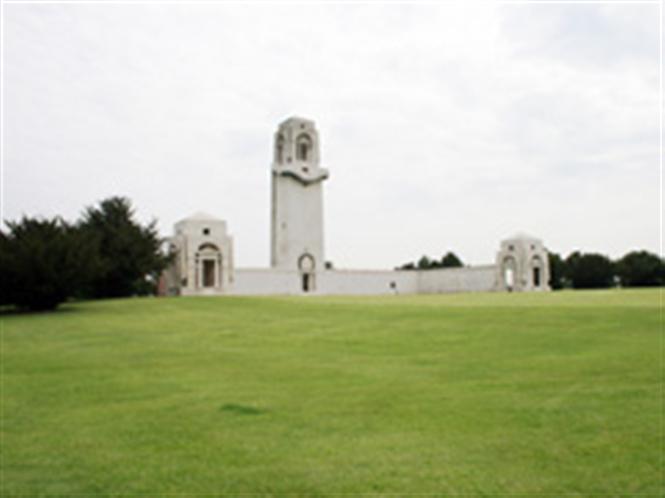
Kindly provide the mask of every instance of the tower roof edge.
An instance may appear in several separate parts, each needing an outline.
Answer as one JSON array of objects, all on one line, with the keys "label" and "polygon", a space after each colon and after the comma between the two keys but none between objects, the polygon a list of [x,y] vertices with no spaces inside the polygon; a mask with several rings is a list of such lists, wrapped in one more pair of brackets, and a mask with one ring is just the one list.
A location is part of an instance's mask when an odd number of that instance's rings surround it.
[{"label": "tower roof edge", "polygon": [[313,120],[298,116],[294,116],[289,117],[280,123],[280,127],[297,123],[300,124],[305,123],[313,126],[314,125],[314,121]]}]

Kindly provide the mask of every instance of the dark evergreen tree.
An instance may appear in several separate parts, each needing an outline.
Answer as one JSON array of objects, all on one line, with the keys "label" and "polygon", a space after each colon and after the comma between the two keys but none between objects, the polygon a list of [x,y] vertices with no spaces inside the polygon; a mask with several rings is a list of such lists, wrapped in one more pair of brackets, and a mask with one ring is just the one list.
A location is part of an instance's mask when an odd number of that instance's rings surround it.
[{"label": "dark evergreen tree", "polygon": [[94,277],[99,265],[95,242],[80,230],[69,225],[59,218],[45,220],[25,217],[19,222],[7,222],[9,232],[0,236],[0,277],[2,281],[2,304],[13,304],[22,309],[37,310],[52,310],[69,298],[78,295],[81,289]]},{"label": "dark evergreen tree", "polygon": [[549,284],[552,290],[556,290],[564,288],[566,286],[565,269],[565,262],[558,253],[548,252],[548,257],[550,273],[550,279]]},{"label": "dark evergreen tree", "polygon": [[12,304],[11,293],[12,284],[11,280],[11,274],[9,270],[10,266],[10,256],[9,237],[2,231],[0,231],[0,306]]},{"label": "dark evergreen tree", "polygon": [[657,255],[644,250],[640,251],[632,251],[621,258],[616,265],[618,275],[620,279],[621,285],[628,287],[641,286],[659,286],[665,284],[665,266],[663,260]]},{"label": "dark evergreen tree", "polygon": [[101,201],[98,207],[90,207],[85,210],[80,228],[97,241],[101,263],[100,271],[89,289],[89,295],[93,297],[115,297],[145,294],[155,290],[151,282],[156,282],[162,270],[166,267],[170,258],[161,251],[162,242],[156,230],[156,220],[144,226],[136,222],[130,200],[122,197],[114,197]]}]

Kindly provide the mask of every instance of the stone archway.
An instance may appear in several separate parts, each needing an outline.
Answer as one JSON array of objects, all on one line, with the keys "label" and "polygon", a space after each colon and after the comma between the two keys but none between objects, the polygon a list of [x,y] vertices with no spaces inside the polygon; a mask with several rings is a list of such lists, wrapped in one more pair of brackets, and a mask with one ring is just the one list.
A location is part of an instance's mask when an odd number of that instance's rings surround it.
[{"label": "stone archway", "polygon": [[300,274],[301,284],[301,291],[307,293],[315,290],[315,259],[311,254],[307,253],[301,255],[298,261],[298,266]]},{"label": "stone archway", "polygon": [[517,282],[517,263],[516,259],[512,256],[508,256],[503,259],[501,266],[501,276],[503,287],[509,291],[509,292],[515,290]]},{"label": "stone archway", "polygon": [[198,247],[196,254],[196,287],[203,288],[222,288],[222,254],[219,248],[215,245],[211,243],[205,243]]},{"label": "stone archway", "polygon": [[296,159],[300,161],[309,161],[310,159],[312,147],[312,141],[309,135],[305,133],[301,133],[296,139]]},{"label": "stone archway", "polygon": [[543,286],[543,263],[541,257],[537,255],[531,259],[531,280],[533,288],[539,288]]}]

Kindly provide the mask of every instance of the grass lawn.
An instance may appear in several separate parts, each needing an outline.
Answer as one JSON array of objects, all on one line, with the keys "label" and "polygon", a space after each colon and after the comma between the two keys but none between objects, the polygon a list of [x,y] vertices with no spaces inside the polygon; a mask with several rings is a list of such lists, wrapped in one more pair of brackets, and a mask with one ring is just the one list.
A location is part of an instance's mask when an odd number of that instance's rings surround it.
[{"label": "grass lawn", "polygon": [[628,496],[663,493],[663,453],[662,326],[659,289],[529,294],[478,294],[421,296],[269,298],[157,298],[99,301],[67,305],[55,313],[2,316],[2,495],[28,494],[55,495],[209,493],[321,494],[334,493],[498,495],[509,494]]}]

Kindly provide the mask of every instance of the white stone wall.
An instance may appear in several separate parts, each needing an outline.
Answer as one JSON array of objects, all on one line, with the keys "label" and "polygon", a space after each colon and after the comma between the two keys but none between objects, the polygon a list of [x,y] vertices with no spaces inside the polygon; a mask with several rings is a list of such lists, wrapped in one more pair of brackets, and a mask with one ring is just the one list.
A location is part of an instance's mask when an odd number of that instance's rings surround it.
[{"label": "white stone wall", "polygon": [[236,269],[234,282],[228,293],[238,295],[376,295],[461,292],[479,292],[495,290],[495,278],[496,270],[494,265],[421,271],[365,270],[328,270],[316,273],[312,291],[304,293],[302,289],[302,275],[297,271],[270,268],[264,269],[254,268]]},{"label": "white stone wall", "polygon": [[259,295],[300,294],[301,292],[299,272],[292,270],[287,270],[272,268],[244,268],[235,270],[234,281],[230,294],[239,295]]},{"label": "white stone wall", "polygon": [[496,290],[496,270],[495,265],[484,265],[481,266],[439,269],[434,269],[423,271],[417,271],[418,275],[418,293],[442,293],[465,292],[484,292]]},{"label": "white stone wall", "polygon": [[[303,295],[343,295],[413,293],[417,292],[417,272],[381,270],[326,270],[315,273],[310,292],[304,292],[302,288],[302,274],[298,271],[279,269],[271,269],[247,268],[245,269],[236,269],[234,285],[229,292],[240,295],[268,295],[272,294]],[[396,284],[392,288],[391,283]]]},{"label": "white stone wall", "polygon": [[[304,272],[296,268],[256,268],[234,269],[232,238],[226,234],[226,224],[221,220],[210,217],[195,216],[186,219],[176,225],[176,235],[170,239],[178,251],[176,262],[165,274],[168,291],[185,295],[371,295],[452,293],[456,292],[521,291],[550,290],[546,283],[549,276],[546,251],[541,241],[525,237],[506,239],[502,244],[497,257],[498,264],[469,267],[423,270],[323,270],[317,267],[307,274],[309,291],[305,292],[303,286]],[[213,287],[201,287],[201,259],[212,256],[201,250],[209,242],[220,248],[221,271]],[[505,268],[501,266],[507,257],[516,259],[514,288],[507,289],[503,277]],[[534,286],[534,261],[540,261],[540,286]]]},{"label": "white stone wall", "polygon": [[373,294],[377,295],[384,294],[411,294],[417,292],[417,271],[367,270],[327,270],[318,275],[319,285],[318,292],[324,294],[352,295]]}]

